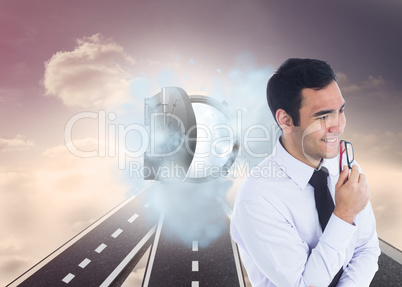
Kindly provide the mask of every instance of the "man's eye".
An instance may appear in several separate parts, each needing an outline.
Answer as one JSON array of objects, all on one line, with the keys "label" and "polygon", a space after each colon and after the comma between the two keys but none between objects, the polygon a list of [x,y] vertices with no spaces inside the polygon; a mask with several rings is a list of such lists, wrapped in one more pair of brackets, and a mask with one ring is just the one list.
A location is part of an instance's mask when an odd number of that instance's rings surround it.
[{"label": "man's eye", "polygon": [[326,120],[329,116],[330,115],[326,115],[322,116],[316,119],[321,120]]}]

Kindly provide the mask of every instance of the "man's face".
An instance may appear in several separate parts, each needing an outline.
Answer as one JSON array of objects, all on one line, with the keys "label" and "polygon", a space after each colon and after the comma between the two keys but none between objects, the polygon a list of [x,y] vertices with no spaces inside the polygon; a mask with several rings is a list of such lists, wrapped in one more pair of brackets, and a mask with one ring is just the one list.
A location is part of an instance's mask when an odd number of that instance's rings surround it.
[{"label": "man's face", "polygon": [[339,135],[343,133],[346,122],[344,111],[345,103],[337,83],[334,81],[322,90],[306,89],[302,89],[302,102],[300,112],[300,125],[294,128],[294,139],[297,144],[301,156],[305,158],[310,165],[317,166],[322,158],[333,158],[339,153]]}]

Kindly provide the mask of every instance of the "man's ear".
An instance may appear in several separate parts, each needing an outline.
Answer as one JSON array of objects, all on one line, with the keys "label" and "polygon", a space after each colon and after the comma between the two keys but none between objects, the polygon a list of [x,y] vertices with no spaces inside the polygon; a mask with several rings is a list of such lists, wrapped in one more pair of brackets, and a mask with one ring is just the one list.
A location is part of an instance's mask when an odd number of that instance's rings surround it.
[{"label": "man's ear", "polygon": [[279,127],[280,126],[284,133],[291,133],[293,130],[294,125],[293,124],[292,118],[287,114],[285,110],[281,109],[278,109],[276,112],[276,119],[278,123]]}]

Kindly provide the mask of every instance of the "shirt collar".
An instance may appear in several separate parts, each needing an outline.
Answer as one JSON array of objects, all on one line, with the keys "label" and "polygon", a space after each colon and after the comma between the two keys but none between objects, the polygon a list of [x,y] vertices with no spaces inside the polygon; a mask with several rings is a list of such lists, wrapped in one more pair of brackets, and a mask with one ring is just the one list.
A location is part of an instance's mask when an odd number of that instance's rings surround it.
[{"label": "shirt collar", "polygon": [[[302,189],[306,187],[315,169],[308,165],[300,161],[287,152],[278,138],[276,146],[273,152],[273,159],[284,172]],[[318,171],[322,166],[326,167],[330,174],[333,174],[333,166],[328,164],[329,160],[324,158],[317,169]]]}]

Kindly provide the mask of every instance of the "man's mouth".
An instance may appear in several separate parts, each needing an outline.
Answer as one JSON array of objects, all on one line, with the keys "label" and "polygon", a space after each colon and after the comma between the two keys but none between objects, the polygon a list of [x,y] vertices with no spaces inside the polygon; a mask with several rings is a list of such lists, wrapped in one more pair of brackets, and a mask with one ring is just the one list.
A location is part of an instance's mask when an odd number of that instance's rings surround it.
[{"label": "man's mouth", "polygon": [[333,138],[335,139],[321,139],[321,141],[328,143],[333,143],[337,141],[337,138]]}]

